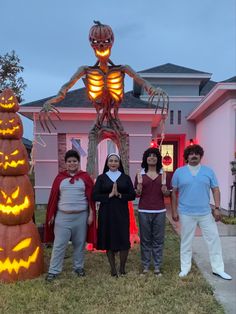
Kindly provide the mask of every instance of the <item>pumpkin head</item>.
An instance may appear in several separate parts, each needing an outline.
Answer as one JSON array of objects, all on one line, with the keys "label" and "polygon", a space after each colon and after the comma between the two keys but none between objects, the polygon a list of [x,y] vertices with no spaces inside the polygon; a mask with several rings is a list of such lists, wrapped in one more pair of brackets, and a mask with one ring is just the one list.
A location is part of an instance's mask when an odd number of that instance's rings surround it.
[{"label": "pumpkin head", "polygon": [[11,89],[5,89],[0,95],[0,112],[16,112],[19,110],[19,106],[18,101],[16,97]]},{"label": "pumpkin head", "polygon": [[109,59],[111,53],[111,49],[114,41],[114,35],[112,30],[110,26],[101,24],[99,21],[94,21],[95,25],[90,29],[89,36],[89,40],[91,45],[94,50],[96,57],[100,60],[105,60]]},{"label": "pumpkin head", "polygon": [[20,280],[31,279],[37,277],[43,273],[43,253],[41,244],[38,232],[36,226],[32,222],[28,222],[30,223],[20,225],[12,226],[6,226],[0,223],[0,281],[6,282],[10,282]]},{"label": "pumpkin head", "polygon": [[9,112],[0,112],[0,138],[3,139],[19,139],[22,137],[23,133],[23,128],[21,120],[18,114]]},{"label": "pumpkin head", "polygon": [[34,207],[34,194],[32,186],[30,181],[27,175],[20,176],[0,176],[0,223],[7,225],[13,225],[22,224],[26,223],[30,221],[33,215]]},{"label": "pumpkin head", "polygon": [[29,170],[29,166],[28,157],[26,149],[21,140],[0,140],[0,175],[7,176],[11,176],[27,174]]}]

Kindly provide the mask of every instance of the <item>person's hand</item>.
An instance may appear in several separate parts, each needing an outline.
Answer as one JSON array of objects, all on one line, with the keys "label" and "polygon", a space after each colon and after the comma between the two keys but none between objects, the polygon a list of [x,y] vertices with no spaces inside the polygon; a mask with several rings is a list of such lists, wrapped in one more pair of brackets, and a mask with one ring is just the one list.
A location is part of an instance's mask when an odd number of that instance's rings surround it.
[{"label": "person's hand", "polygon": [[179,216],[177,211],[176,210],[172,210],[172,217],[173,221],[178,222],[179,220]]},{"label": "person's hand", "polygon": [[113,185],[114,190],[114,194],[115,196],[119,196],[120,192],[119,194],[117,187],[117,183],[115,181]]},{"label": "person's hand", "polygon": [[214,218],[216,222],[220,221],[221,219],[221,214],[219,209],[213,209],[212,212]]},{"label": "person's hand", "polygon": [[166,185],[162,185],[161,188],[162,193],[165,194],[168,190]]},{"label": "person's hand", "polygon": [[117,191],[117,186],[116,182],[114,182],[111,193],[109,194],[109,198],[110,198],[116,195]]},{"label": "person's hand", "polygon": [[48,222],[48,224],[49,226],[53,224],[54,222],[54,215]]},{"label": "person's hand", "polygon": [[138,184],[142,184],[143,183],[143,179],[141,173],[141,169],[138,169],[137,172],[136,176],[137,174],[137,180]]},{"label": "person's hand", "polygon": [[89,211],[88,219],[87,220],[87,224],[90,225],[92,224],[93,220],[93,212],[91,211]]}]

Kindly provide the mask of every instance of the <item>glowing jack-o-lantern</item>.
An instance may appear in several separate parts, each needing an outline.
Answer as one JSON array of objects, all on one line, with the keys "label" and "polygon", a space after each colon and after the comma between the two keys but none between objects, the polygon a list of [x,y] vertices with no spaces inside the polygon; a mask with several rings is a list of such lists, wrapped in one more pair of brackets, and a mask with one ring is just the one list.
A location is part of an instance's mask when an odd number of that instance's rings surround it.
[{"label": "glowing jack-o-lantern", "polygon": [[37,277],[43,273],[43,253],[41,244],[38,232],[36,226],[32,222],[28,222],[30,223],[20,225],[12,226],[6,226],[0,223],[0,281],[7,282],[30,279]]},{"label": "glowing jack-o-lantern", "polygon": [[89,40],[91,45],[94,50],[95,54],[98,59],[109,59],[111,53],[111,49],[114,41],[114,35],[112,30],[110,26],[106,25],[103,24],[98,21],[94,21],[95,25],[90,29],[89,36]]},{"label": "glowing jack-o-lantern", "polygon": [[26,149],[21,140],[18,140],[15,139],[11,140],[0,140],[0,175],[7,176],[11,176],[27,174],[29,170],[29,166],[28,157]]},{"label": "glowing jack-o-lantern", "polygon": [[19,110],[19,106],[18,101],[16,97],[11,89],[6,89],[1,93],[0,94],[0,112],[16,112]]},{"label": "glowing jack-o-lantern", "polygon": [[1,113],[0,111],[0,138],[3,139],[19,139],[22,137],[23,133],[23,129],[22,122],[18,114],[14,113],[8,112]]},{"label": "glowing jack-o-lantern", "polygon": [[26,223],[30,221],[33,215],[34,207],[34,194],[32,186],[28,176],[23,175],[21,176],[0,176],[0,223],[7,225],[11,225],[22,224]]}]

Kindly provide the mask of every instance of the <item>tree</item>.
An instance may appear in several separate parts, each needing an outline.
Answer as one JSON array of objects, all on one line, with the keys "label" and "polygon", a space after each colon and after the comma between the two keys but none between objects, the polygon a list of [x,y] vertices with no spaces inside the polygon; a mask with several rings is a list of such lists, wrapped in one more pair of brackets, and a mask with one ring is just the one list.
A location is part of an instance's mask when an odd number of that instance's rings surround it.
[{"label": "tree", "polygon": [[23,91],[26,87],[27,86],[24,81],[24,80],[19,74],[24,71],[24,67],[20,65],[20,60],[18,56],[16,54],[14,50],[13,49],[10,53],[6,53],[6,54],[2,56],[0,54],[0,91],[4,90],[6,88],[10,88],[13,90],[17,97],[20,103],[23,99],[22,97],[23,95]]}]

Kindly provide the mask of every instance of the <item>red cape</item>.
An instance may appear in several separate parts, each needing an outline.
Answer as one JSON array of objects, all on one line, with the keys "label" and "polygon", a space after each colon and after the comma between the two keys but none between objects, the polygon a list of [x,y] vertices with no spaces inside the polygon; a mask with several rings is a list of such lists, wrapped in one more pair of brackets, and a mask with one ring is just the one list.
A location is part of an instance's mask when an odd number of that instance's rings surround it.
[{"label": "red cape", "polygon": [[54,223],[50,225],[48,223],[51,219],[51,218],[56,216],[57,208],[59,197],[60,191],[59,189],[61,181],[67,178],[71,178],[70,182],[73,184],[75,180],[83,179],[85,186],[85,194],[88,200],[89,205],[92,209],[94,218],[92,224],[88,226],[87,237],[86,241],[93,244],[94,247],[96,247],[97,240],[96,219],[96,215],[95,204],[92,200],[93,181],[92,180],[88,173],[83,171],[79,171],[75,176],[71,176],[65,171],[58,174],[53,183],[51,190],[47,207],[46,219],[44,231],[44,240],[47,244],[47,242],[53,242],[54,238]]}]

